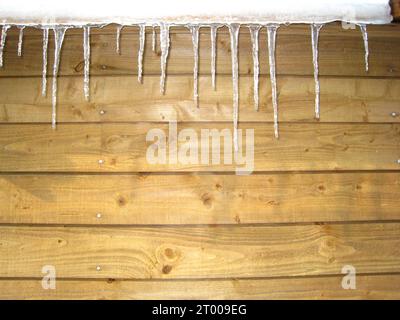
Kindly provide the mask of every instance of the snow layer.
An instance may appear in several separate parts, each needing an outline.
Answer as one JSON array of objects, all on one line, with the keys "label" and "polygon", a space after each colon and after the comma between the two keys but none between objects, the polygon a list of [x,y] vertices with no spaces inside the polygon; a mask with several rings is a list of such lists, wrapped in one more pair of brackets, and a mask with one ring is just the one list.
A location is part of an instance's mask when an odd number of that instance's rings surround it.
[{"label": "snow layer", "polygon": [[224,23],[234,22],[249,23],[324,23],[339,20],[353,23],[374,24],[382,24],[389,23],[392,19],[388,0],[281,0],[277,1],[259,0],[157,0],[148,1],[128,0],[70,0],[66,1],[56,0],[1,0],[0,5],[0,23],[29,25],[30,24],[65,24],[72,25],[117,23],[122,24],[132,24],[143,23],[150,24],[161,21],[179,24],[192,23],[211,23],[215,22]]}]

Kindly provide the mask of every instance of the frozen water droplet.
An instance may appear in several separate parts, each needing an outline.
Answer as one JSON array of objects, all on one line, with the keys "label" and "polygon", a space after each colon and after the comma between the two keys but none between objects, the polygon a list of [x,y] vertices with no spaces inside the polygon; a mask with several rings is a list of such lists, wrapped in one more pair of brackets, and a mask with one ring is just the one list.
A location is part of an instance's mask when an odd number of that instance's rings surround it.
[{"label": "frozen water droplet", "polygon": [[259,107],[259,91],[258,93],[259,87],[259,32],[262,26],[258,25],[250,25],[249,28],[252,44],[253,69],[254,101],[254,106],[256,111],[258,111]]},{"label": "frozen water droplet", "polygon": [[364,24],[360,24],[359,26],[362,34],[364,44],[365,54],[365,67],[367,73],[369,70],[369,50],[368,39],[367,26]]},{"label": "frozen water droplet", "polygon": [[139,43],[138,62],[138,80],[141,84],[142,81],[143,69],[143,58],[145,47],[145,26],[146,25],[143,24],[139,25]]},{"label": "frozen water droplet", "polygon": [[84,62],[84,94],[86,101],[89,101],[90,97],[90,82],[89,84],[90,78],[90,27],[86,26],[84,27],[83,28],[83,36]]},{"label": "frozen water droplet", "polygon": [[232,72],[233,92],[233,124],[234,126],[233,139],[234,149],[237,153],[239,148],[238,143],[238,124],[239,102],[239,87],[238,54],[238,39],[240,28],[240,24],[229,24],[228,26],[230,35],[231,45]]},{"label": "frozen water droplet", "polygon": [[17,52],[17,53],[20,58],[22,56],[22,52],[23,40],[24,30],[25,26],[21,26],[20,28],[19,26],[19,36]]},{"label": "frozen water droplet", "polygon": [[62,26],[58,26],[53,28],[54,35],[55,41],[55,49],[54,58],[52,86],[52,128],[55,129],[56,125],[56,116],[57,94],[57,79],[60,61],[60,55],[64,38],[66,31],[69,28]]},{"label": "frozen water droplet", "polygon": [[42,59],[43,59],[42,66],[42,96],[46,96],[47,84],[47,60],[48,44],[49,30],[46,26],[44,29],[43,27],[43,47],[42,52],[43,50]]},{"label": "frozen water droplet", "polygon": [[278,114],[278,104],[277,93],[276,70],[276,63],[275,59],[276,43],[276,35],[279,25],[267,25],[268,47],[269,61],[270,73],[270,77],[272,92],[272,102],[274,113],[274,134],[276,138],[279,138]]},{"label": "frozen water droplet", "polygon": [[155,52],[156,52],[156,28],[154,25],[152,28],[152,51]]},{"label": "frozen water droplet", "polygon": [[216,24],[212,24],[210,27],[211,45],[211,66],[212,86],[215,91],[216,89],[216,68],[217,42],[217,34],[218,28],[222,27],[221,26]]},{"label": "frozen water droplet", "polygon": [[0,43],[0,68],[3,67],[3,52],[5,47],[7,35],[7,32],[10,27],[10,25],[3,25],[2,30],[1,38]]},{"label": "frozen water droplet", "polygon": [[160,23],[160,35],[161,57],[161,69],[160,90],[163,95],[165,91],[166,69],[169,52],[170,42],[170,37],[169,33],[170,25],[165,23]]},{"label": "frozen water droplet", "polygon": [[318,47],[319,35],[320,31],[323,26],[323,24],[313,24],[309,27],[311,27],[311,36],[312,44],[313,62],[314,71],[315,91],[315,115],[316,119],[320,119],[320,88],[319,75],[318,54]]},{"label": "frozen water droplet", "polygon": [[194,79],[193,78],[194,84],[194,102],[197,108],[199,107],[198,100],[199,97],[198,92],[198,75],[199,55],[199,32],[200,26],[198,25],[189,25],[186,27],[188,27],[191,33],[193,46],[194,58],[194,69],[193,73]]},{"label": "frozen water droplet", "polygon": [[116,38],[116,50],[117,54],[121,54],[120,47],[120,45],[121,31],[123,27],[124,26],[120,25],[117,27]]}]

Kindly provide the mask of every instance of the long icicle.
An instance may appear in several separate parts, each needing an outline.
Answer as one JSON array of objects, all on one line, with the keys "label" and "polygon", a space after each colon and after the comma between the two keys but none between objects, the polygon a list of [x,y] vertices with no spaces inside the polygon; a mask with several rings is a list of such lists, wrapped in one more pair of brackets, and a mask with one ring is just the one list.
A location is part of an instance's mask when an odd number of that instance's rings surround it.
[{"label": "long icicle", "polygon": [[52,128],[55,129],[56,127],[56,116],[57,94],[57,79],[60,61],[60,55],[64,38],[67,28],[68,27],[54,27],[53,29],[55,40],[55,44],[54,63],[53,67],[52,98]]},{"label": "long icicle", "polygon": [[10,25],[3,25],[2,30],[1,38],[0,43],[0,68],[3,67],[3,52],[5,47],[7,35],[7,32],[10,27]]},{"label": "long icicle", "polygon": [[45,27],[43,29],[43,52],[42,59],[43,57],[42,68],[42,96],[46,96],[47,86],[47,60],[48,44],[49,32],[49,28]]},{"label": "long icicle", "polygon": [[312,44],[313,62],[314,70],[315,92],[315,115],[316,119],[320,119],[320,89],[319,74],[318,53],[318,49],[319,33],[321,29],[324,26],[321,24],[312,24],[311,27],[311,36]]},{"label": "long icicle", "polygon": [[220,25],[214,24],[213,23],[210,27],[211,47],[211,68],[212,86],[215,91],[216,89],[216,65],[217,47],[217,32],[219,27],[220,29]]},{"label": "long icicle", "polygon": [[19,26],[19,37],[17,50],[17,54],[20,58],[22,55],[22,50],[23,42],[24,30],[25,26],[21,26],[20,28]]},{"label": "long icicle", "polygon": [[152,29],[152,51],[155,52],[156,52],[156,26],[153,26]]},{"label": "long icicle", "polygon": [[83,26],[83,34],[84,40],[83,38],[84,59],[84,94],[86,101],[89,101],[90,97],[90,44],[90,28],[89,26],[85,26],[84,28]]},{"label": "long icicle", "polygon": [[189,25],[188,27],[191,33],[193,46],[194,59],[194,63],[193,76],[194,86],[193,97],[195,105],[198,109],[199,105],[198,83],[198,77],[199,55],[199,32],[200,26],[198,25]]},{"label": "long icicle", "polygon": [[170,37],[169,33],[170,25],[165,23],[160,23],[160,35],[161,57],[161,73],[160,86],[160,90],[161,94],[165,94],[165,90],[166,70],[168,57],[169,53],[170,41]]},{"label": "long icicle", "polygon": [[369,70],[369,50],[368,39],[367,26],[364,24],[360,24],[359,26],[362,34],[364,44],[365,52],[365,67],[367,73]]},{"label": "long icicle", "polygon": [[276,43],[276,35],[279,25],[267,25],[268,46],[269,56],[270,77],[272,92],[272,101],[274,113],[274,132],[275,138],[279,138],[278,112],[277,84],[276,77],[276,63],[275,59]]},{"label": "long icicle", "polygon": [[262,26],[258,25],[250,25],[249,28],[252,44],[253,69],[253,75],[254,97],[254,106],[256,111],[258,111],[259,107],[259,32]]},{"label": "long icicle", "polygon": [[121,31],[123,27],[124,26],[121,25],[117,26],[116,37],[116,52],[117,54],[121,54],[120,47]]},{"label": "long icicle", "polygon": [[229,24],[228,26],[230,35],[231,45],[232,72],[233,90],[233,124],[234,126],[233,139],[234,149],[237,153],[239,149],[238,142],[238,125],[239,103],[239,89],[238,68],[239,70],[238,63],[238,39],[240,28],[240,24]]},{"label": "long icicle", "polygon": [[143,58],[145,47],[145,37],[146,35],[145,30],[145,26],[146,25],[142,24],[140,25],[139,26],[139,43],[138,62],[138,79],[139,83],[142,83],[143,69]]}]

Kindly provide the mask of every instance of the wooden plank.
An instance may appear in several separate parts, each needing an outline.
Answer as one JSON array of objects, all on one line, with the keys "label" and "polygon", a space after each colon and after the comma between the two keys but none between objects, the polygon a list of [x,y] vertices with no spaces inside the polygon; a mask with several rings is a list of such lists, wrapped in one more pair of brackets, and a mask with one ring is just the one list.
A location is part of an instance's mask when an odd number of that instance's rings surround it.
[{"label": "wooden plank", "polygon": [[37,300],[58,299],[72,300],[85,299],[135,299],[139,300],[158,299],[178,300],[187,299],[199,299],[203,300],[214,299],[293,299],[400,299],[400,275],[359,275],[356,279],[356,290],[344,290],[341,286],[342,276],[328,277],[268,279],[248,279],[179,281],[159,281],[155,280],[143,281],[99,280],[57,280],[55,290],[43,290],[40,280],[0,280],[0,299],[4,300],[9,299],[33,299]]},{"label": "wooden plank", "polygon": [[341,274],[342,266],[352,264],[360,274],[379,273],[398,273],[400,269],[400,223],[364,223],[362,224],[310,225],[239,227],[188,227],[142,228],[31,227],[0,226],[0,277],[42,277],[41,270],[44,265],[51,265],[55,267],[58,278],[112,278],[125,279],[236,278],[301,276]]},{"label": "wooden plank", "polygon": [[339,174],[283,174],[240,176],[231,175],[107,175],[0,175],[0,223],[13,224],[117,224],[145,225],[182,224],[225,224],[282,223],[352,221],[400,220],[400,199],[399,195],[400,173],[343,173]]},{"label": "wooden plank", "polygon": [[[230,172],[246,168],[250,171],[288,171],[353,170],[398,170],[400,140],[399,136],[400,128],[398,124],[348,125],[334,124],[280,124],[280,140],[274,138],[272,124],[258,123],[241,123],[240,128],[251,137],[251,132],[246,129],[254,129],[254,166],[252,165],[250,149],[242,148],[249,151],[243,153],[247,158],[238,164],[232,158],[232,164],[228,164],[230,159],[224,157],[224,146],[218,149],[209,138],[209,148],[204,148],[203,155],[209,154],[208,162],[201,162],[201,147],[207,139],[194,145],[194,164],[183,164],[186,158],[179,157],[179,162],[174,163],[167,158],[163,164],[151,164],[147,157],[147,152],[158,154],[154,145],[157,138],[146,143],[146,136],[150,130],[155,129],[164,134],[168,139],[169,125],[161,123],[135,123],[131,124],[69,124],[59,125],[56,130],[52,130],[50,124],[4,125],[0,126],[0,172],[125,172],[208,171]],[[198,137],[205,134],[205,129],[216,129],[219,134],[226,128],[229,135],[232,125],[229,123],[192,123],[177,125],[177,132],[187,129]],[[220,160],[213,163],[210,149],[214,150],[214,155],[220,154]],[[178,151],[182,153],[183,141],[179,140]],[[169,141],[173,141],[177,138],[172,134]]]},{"label": "wooden plank", "polygon": [[[138,121],[230,121],[232,117],[232,79],[227,76],[219,76],[217,92],[212,89],[209,76],[200,77],[200,109],[193,104],[193,83],[192,76],[187,76],[169,76],[166,96],[159,95],[159,76],[146,76],[143,84],[139,84],[134,76],[108,76],[91,78],[91,100],[87,103],[83,96],[82,77],[64,77],[59,79],[58,102],[58,122],[115,122]],[[333,78],[321,77],[321,122],[400,122],[400,79]],[[51,107],[50,94],[44,99],[40,94],[41,79],[37,78],[0,78],[0,122],[6,123],[19,122],[49,122],[51,115]],[[303,122],[315,122],[314,107],[315,98],[313,77],[301,77],[281,76],[278,82],[280,113],[280,121]],[[271,100],[271,90],[269,78],[264,77],[260,78],[260,110],[256,112],[253,105],[253,76],[241,76],[240,81],[240,120],[251,122],[272,121],[273,115]]]},{"label": "wooden plank", "polygon": [[[319,58],[321,75],[398,77],[400,73],[400,58],[399,25],[394,25],[370,28],[369,36],[370,56],[370,70],[366,74],[364,63],[364,49],[361,35],[358,29],[343,29],[339,24],[331,24],[322,30],[320,40],[320,53]],[[131,32],[123,32],[121,40],[122,56],[117,55],[115,51],[115,27],[112,32],[93,33],[91,39],[92,48],[91,69],[91,75],[108,75],[137,74],[138,29],[132,28]],[[308,26],[299,26],[295,28],[290,26],[281,28],[278,33],[277,46],[277,71],[279,75],[313,75],[310,31]],[[18,39],[16,32],[10,34],[5,51],[5,62],[4,67],[0,72],[0,76],[40,76],[42,68],[42,44],[40,31],[36,31],[37,36],[26,36],[24,43],[24,53],[22,58],[16,55],[16,50]],[[193,74],[193,53],[190,32],[179,29],[179,32],[171,32],[171,47],[168,65],[168,74]],[[82,74],[83,64],[82,30],[72,32],[68,32],[64,42],[60,70],[60,75],[73,75]],[[217,74],[231,74],[230,41],[228,32],[220,32],[218,39]],[[251,74],[253,69],[250,35],[246,27],[241,32],[239,47],[240,74]],[[208,29],[203,29],[200,39],[200,73],[210,75],[210,37]],[[157,53],[152,53],[149,29],[146,45],[144,75],[160,74],[160,56],[159,45]],[[260,58],[261,74],[269,74],[266,37],[264,29],[260,37]],[[51,36],[49,51],[50,66],[53,59],[53,40]]]}]

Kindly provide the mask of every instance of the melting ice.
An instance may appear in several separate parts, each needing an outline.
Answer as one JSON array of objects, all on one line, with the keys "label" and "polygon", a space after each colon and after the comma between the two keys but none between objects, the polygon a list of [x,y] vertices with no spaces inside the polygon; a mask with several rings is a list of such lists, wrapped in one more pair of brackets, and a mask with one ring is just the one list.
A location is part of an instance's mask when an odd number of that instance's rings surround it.
[{"label": "melting ice", "polygon": [[279,138],[278,115],[278,105],[277,94],[276,71],[275,53],[276,49],[276,32],[280,25],[267,25],[268,48],[269,59],[270,75],[271,84],[272,92],[272,101],[274,113],[274,134],[276,138]]},{"label": "melting ice", "polygon": [[319,35],[320,31],[323,26],[322,24],[313,24],[309,27],[311,27],[311,36],[312,44],[313,62],[314,71],[315,91],[315,115],[316,119],[320,119],[320,88],[319,75],[318,54],[318,47]]},{"label": "melting ice", "polygon": [[82,28],[84,32],[83,40],[84,60],[84,95],[86,100],[89,101],[90,97],[90,82],[89,84],[90,78],[89,74],[90,72],[90,27],[86,26]]},{"label": "melting ice", "polygon": [[141,84],[142,81],[143,69],[143,58],[145,47],[145,26],[146,25],[143,24],[139,25],[139,43],[138,62],[138,80]]},{"label": "melting ice", "polygon": [[166,69],[169,51],[170,43],[170,37],[169,33],[170,25],[165,23],[160,23],[160,35],[161,57],[161,72],[160,87],[160,91],[163,95],[165,92]]},{"label": "melting ice", "polygon": [[10,27],[10,25],[3,25],[2,30],[1,38],[0,43],[0,67],[3,67],[3,53],[6,41],[7,33],[7,32]]},{"label": "melting ice", "polygon": [[216,48],[217,32],[219,27],[221,27],[221,26],[216,24],[212,24],[210,27],[211,47],[211,68],[212,86],[215,91],[216,89]]},{"label": "melting ice", "polygon": [[199,55],[199,32],[200,26],[198,25],[189,25],[188,27],[191,33],[193,46],[194,58],[194,69],[193,73],[194,77],[193,82],[194,80],[194,102],[197,108],[198,106],[199,108],[199,104],[198,97],[199,99],[198,90],[198,75]]},{"label": "melting ice", "polygon": [[240,28],[240,24],[230,24],[228,26],[230,35],[231,43],[231,48],[232,70],[233,94],[233,119],[234,129],[233,136],[234,136],[233,140],[234,148],[235,152],[238,152],[238,124],[239,102],[239,89],[238,58],[238,39]]},{"label": "melting ice", "polygon": [[369,51],[368,38],[367,27],[365,24],[361,24],[359,25],[362,35],[364,44],[365,54],[365,67],[367,73],[369,70]]},{"label": "melting ice", "polygon": [[154,25],[152,28],[152,51],[155,52],[156,52],[156,28]]},{"label": "melting ice", "polygon": [[121,31],[123,27],[124,26],[121,25],[117,26],[116,39],[116,50],[117,54],[120,54],[121,53],[120,49],[120,45]]},{"label": "melting ice", "polygon": [[19,28],[19,35],[17,51],[18,56],[21,57],[22,55],[22,50],[23,40],[24,28],[26,27],[22,26],[20,27]]},{"label": "melting ice", "polygon": [[42,65],[42,96],[46,96],[47,82],[47,60],[48,44],[49,32],[49,28],[43,28],[43,41],[42,56],[43,60]]},{"label": "melting ice", "polygon": [[259,91],[258,93],[259,87],[259,32],[261,28],[261,26],[257,25],[250,25],[249,28],[252,44],[253,69],[253,73],[254,81],[253,79],[254,93],[254,105],[256,111],[257,109],[258,112],[259,106]]},{"label": "melting ice", "polygon": [[55,129],[56,125],[56,115],[57,93],[57,79],[60,61],[60,55],[64,38],[67,28],[68,27],[62,27],[58,26],[53,28],[54,35],[55,41],[55,48],[54,57],[52,90],[52,128]]}]

